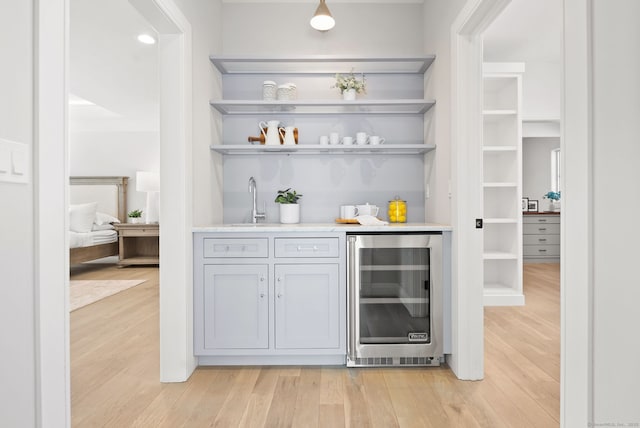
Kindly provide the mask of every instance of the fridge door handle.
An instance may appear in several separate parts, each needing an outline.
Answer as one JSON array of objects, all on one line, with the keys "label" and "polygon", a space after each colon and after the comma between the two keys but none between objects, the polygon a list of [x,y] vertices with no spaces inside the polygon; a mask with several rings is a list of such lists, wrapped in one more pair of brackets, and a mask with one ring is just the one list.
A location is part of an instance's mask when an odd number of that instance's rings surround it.
[{"label": "fridge door handle", "polygon": [[357,275],[356,244],[357,236],[348,236],[347,247],[348,252],[347,259],[347,286],[348,290],[347,297],[348,312],[347,347],[348,360],[355,361],[356,357],[355,353],[356,343],[356,323],[357,319],[356,312],[356,295]]}]

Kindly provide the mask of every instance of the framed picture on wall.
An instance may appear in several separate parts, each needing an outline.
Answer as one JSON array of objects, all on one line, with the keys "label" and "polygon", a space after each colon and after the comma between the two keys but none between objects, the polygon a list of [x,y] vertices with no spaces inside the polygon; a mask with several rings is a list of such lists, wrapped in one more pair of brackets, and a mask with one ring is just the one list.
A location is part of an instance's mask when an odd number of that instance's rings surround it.
[{"label": "framed picture on wall", "polygon": [[522,199],[522,211],[524,212],[528,211],[528,207],[529,199],[525,197],[523,198]]},{"label": "framed picture on wall", "polygon": [[526,211],[533,212],[538,212],[538,200],[528,200],[528,210]]}]

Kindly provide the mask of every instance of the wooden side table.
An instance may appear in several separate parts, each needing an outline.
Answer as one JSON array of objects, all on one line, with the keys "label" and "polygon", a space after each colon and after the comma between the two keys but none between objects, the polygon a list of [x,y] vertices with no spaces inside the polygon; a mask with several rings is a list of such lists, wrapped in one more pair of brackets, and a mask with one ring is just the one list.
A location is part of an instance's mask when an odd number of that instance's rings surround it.
[{"label": "wooden side table", "polygon": [[159,265],[159,224],[136,224],[123,223],[119,224],[113,224],[118,233],[119,245],[119,266],[138,265]]}]

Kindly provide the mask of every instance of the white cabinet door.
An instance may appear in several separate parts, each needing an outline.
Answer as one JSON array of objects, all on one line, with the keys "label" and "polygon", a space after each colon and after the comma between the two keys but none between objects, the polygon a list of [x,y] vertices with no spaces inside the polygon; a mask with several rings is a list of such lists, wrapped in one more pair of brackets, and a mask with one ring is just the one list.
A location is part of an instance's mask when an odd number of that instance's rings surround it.
[{"label": "white cabinet door", "polygon": [[313,348],[322,349],[339,348],[339,326],[340,314],[338,264],[275,264],[275,313],[276,349],[306,349]]},{"label": "white cabinet door", "polygon": [[204,344],[206,349],[231,349],[268,348],[268,318],[269,308],[268,281],[268,265],[204,265]]}]

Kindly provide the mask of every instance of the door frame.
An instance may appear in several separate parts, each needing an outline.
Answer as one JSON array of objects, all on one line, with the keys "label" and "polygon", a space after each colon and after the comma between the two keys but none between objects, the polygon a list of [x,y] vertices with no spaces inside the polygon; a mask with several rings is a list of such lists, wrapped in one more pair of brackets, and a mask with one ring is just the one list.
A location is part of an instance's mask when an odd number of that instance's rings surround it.
[{"label": "door frame", "polygon": [[[34,158],[35,238],[35,325],[36,347],[35,363],[36,377],[36,424],[41,427],[71,426],[68,290],[69,272],[67,208],[68,204],[68,122],[67,105],[69,86],[69,0],[35,0],[34,5],[34,117]],[[160,70],[161,152],[160,172],[163,194],[160,209],[163,227],[160,237],[160,380],[164,382],[185,381],[196,367],[192,344],[192,180],[191,173],[192,117],[191,26],[173,0],[132,0],[159,33]]]}]

